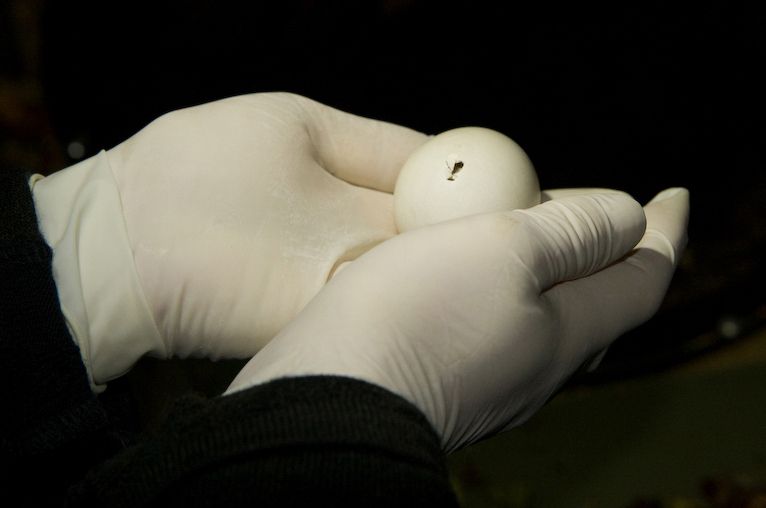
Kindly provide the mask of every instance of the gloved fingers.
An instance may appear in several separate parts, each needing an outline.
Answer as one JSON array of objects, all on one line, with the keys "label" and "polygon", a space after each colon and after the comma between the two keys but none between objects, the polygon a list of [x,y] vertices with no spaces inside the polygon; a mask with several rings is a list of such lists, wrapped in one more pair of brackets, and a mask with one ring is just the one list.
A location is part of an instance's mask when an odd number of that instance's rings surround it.
[{"label": "gloved fingers", "polygon": [[566,188],[546,189],[541,192],[541,203],[555,199],[560,199],[566,197],[595,194],[608,194],[613,193],[626,194],[622,191],[608,188],[589,188],[586,187],[582,188]]},{"label": "gloved fingers", "polygon": [[566,341],[564,355],[576,363],[606,347],[621,334],[646,321],[657,311],[663,299],[679,258],[685,246],[689,209],[688,191],[684,189],[669,189],[658,194],[645,208],[647,223],[645,234],[634,250],[617,263],[587,277],[557,285],[543,295],[554,307],[562,329],[568,336]]},{"label": "gloved fingers", "polygon": [[514,254],[536,280],[537,290],[541,293],[559,283],[584,277],[600,270],[627,254],[640,240],[645,230],[645,216],[642,207],[628,195],[621,192],[611,191],[606,193],[573,195],[551,200],[531,208],[510,212],[511,216],[517,218],[523,227],[524,239],[515,238]]},{"label": "gloved fingers", "polygon": [[399,125],[350,114],[306,98],[302,98],[304,107],[308,114],[308,127],[321,165],[330,173],[352,184],[386,192],[392,193],[401,167],[412,152],[428,139],[427,135]]},{"label": "gloved fingers", "polygon": [[[670,245],[671,250],[683,250],[686,240],[686,228],[688,221],[688,190],[681,188],[670,188],[659,193],[645,206],[645,213],[647,217],[647,223],[656,223],[661,226],[659,231],[676,228],[672,233],[672,237],[678,239],[682,245]],[[613,193],[626,194],[622,191],[606,188],[559,188],[542,190],[540,201],[544,202],[556,199],[575,196],[597,194],[608,194]],[[677,193],[686,195],[686,202],[663,199],[668,198]],[[679,212],[686,218],[681,221],[676,221]],[[685,208],[685,211],[679,209],[679,207]]]}]

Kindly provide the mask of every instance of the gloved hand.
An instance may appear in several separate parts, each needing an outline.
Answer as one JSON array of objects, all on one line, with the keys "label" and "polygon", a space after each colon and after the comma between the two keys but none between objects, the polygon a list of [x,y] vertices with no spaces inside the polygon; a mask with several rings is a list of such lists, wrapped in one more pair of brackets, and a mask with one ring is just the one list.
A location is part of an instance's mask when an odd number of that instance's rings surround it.
[{"label": "gloved hand", "polygon": [[294,94],[275,93],[240,96],[166,114],[115,148],[45,178],[33,179],[33,192],[42,232],[54,251],[54,273],[64,314],[96,387],[123,374],[145,353],[161,357],[249,358],[293,318],[321,288],[337,266],[395,234],[391,195],[399,169],[410,153],[428,137],[403,127],[350,115]]},{"label": "gloved hand", "polygon": [[444,449],[449,452],[525,421],[577,370],[622,333],[650,318],[660,305],[686,241],[688,192],[679,188],[663,191],[643,209],[633,198],[618,192],[583,194],[575,190],[547,193],[557,198],[526,210],[476,215],[409,231],[376,246],[335,276],[307,307],[245,366],[229,388],[228,394],[278,377],[323,374],[347,376],[374,383],[404,397],[422,410],[442,439]]}]

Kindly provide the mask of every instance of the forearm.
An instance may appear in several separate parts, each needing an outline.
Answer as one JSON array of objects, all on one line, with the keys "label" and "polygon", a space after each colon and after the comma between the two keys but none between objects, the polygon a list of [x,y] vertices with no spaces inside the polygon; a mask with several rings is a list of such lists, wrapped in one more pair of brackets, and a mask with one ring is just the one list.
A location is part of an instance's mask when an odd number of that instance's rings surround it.
[{"label": "forearm", "polygon": [[204,498],[210,505],[229,506],[248,501],[261,506],[287,506],[300,501],[321,504],[338,500],[366,506],[396,506],[402,503],[424,506],[456,506],[438,437],[420,412],[405,400],[379,387],[347,378],[324,376],[280,379],[226,396],[209,399],[187,397],[179,402],[157,434],[138,446],[117,457],[80,486],[74,505],[110,506],[130,496],[130,506],[141,506],[152,503],[182,504]]}]

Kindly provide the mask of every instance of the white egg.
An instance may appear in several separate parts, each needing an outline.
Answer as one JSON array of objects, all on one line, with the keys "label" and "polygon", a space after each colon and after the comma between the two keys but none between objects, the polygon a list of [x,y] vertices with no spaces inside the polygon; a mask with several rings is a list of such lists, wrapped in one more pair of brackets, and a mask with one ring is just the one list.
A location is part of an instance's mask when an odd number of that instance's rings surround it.
[{"label": "white egg", "polygon": [[394,211],[397,228],[402,232],[427,225],[477,213],[527,208],[540,203],[540,191],[538,178],[530,159],[520,146],[507,136],[494,130],[480,127],[462,127],[443,132],[435,136],[413,152],[401,169],[394,191]]}]

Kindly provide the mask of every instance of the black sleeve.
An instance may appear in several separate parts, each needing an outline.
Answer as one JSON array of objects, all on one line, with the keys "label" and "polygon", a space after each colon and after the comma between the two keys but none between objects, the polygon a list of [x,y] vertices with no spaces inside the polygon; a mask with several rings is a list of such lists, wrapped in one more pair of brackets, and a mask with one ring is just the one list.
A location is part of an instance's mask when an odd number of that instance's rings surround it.
[{"label": "black sleeve", "polygon": [[[0,399],[3,405],[0,421],[0,472],[4,494],[23,488],[26,504],[39,506],[60,502],[70,484],[81,479],[89,468],[122,447],[121,439],[112,430],[107,413],[91,390],[78,348],[69,334],[60,307],[51,267],[52,253],[39,231],[33,200],[28,184],[28,174],[0,169]],[[28,489],[30,480],[39,488]]]},{"label": "black sleeve", "polygon": [[72,506],[335,506],[457,506],[436,433],[419,410],[403,399],[379,387],[360,381],[336,376],[312,376],[280,379],[227,396],[208,399],[190,396],[180,400],[157,433],[139,445],[128,450],[88,477],[73,493]]}]

